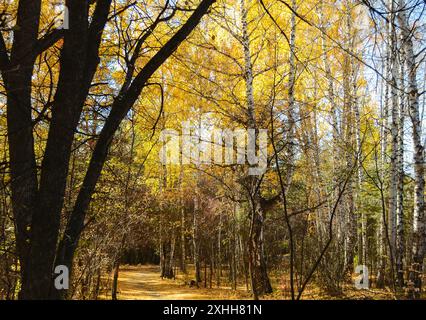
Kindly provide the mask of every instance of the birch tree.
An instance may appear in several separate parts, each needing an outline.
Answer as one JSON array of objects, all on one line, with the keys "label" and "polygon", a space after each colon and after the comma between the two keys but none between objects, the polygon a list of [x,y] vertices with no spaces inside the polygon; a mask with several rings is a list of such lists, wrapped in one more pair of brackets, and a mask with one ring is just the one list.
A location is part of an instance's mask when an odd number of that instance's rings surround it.
[{"label": "birch tree", "polygon": [[[412,28],[409,24],[408,18],[405,9],[397,13],[401,31],[402,45],[405,63],[408,74],[407,79],[408,112],[412,127],[412,140],[414,148],[413,156],[413,160],[415,180],[414,203],[413,228],[413,233],[412,264],[409,270],[409,295],[413,298],[419,298],[422,288],[421,278],[423,273],[423,263],[425,252],[426,233],[424,193],[425,188],[424,171],[424,147],[422,143],[422,132],[420,115],[419,92],[417,82],[417,65],[413,45],[413,41]],[[407,6],[403,0],[399,1],[399,8],[406,8]]]}]

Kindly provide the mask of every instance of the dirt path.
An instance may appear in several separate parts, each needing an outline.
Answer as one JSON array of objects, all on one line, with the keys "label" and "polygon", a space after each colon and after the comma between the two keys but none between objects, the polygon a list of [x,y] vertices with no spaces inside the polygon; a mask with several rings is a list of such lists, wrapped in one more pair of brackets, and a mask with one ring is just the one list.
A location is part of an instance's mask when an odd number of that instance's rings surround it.
[{"label": "dirt path", "polygon": [[184,284],[182,279],[173,280],[161,279],[159,275],[159,266],[123,266],[120,270],[118,286],[118,298],[121,300],[185,300],[193,299],[192,300],[227,299],[236,299],[238,298],[232,290],[224,288],[219,289],[215,288],[210,289],[192,288]]},{"label": "dirt path", "polygon": [[[250,299],[250,296],[243,286],[238,287],[238,291],[233,291],[229,287],[213,288],[211,289],[191,287],[185,284],[184,278],[179,274],[176,280],[161,279],[159,275],[160,273],[159,266],[122,266],[120,269],[118,287],[118,299],[123,300],[211,300],[215,299],[222,300]],[[311,290],[307,290],[303,299],[394,299],[391,292],[377,289],[367,290],[355,290],[349,285],[344,295],[337,297],[327,296],[317,288]],[[276,290],[274,294],[270,296],[265,296],[266,299],[288,299],[290,296],[280,296],[280,291]],[[107,299],[111,299],[108,295]]]}]

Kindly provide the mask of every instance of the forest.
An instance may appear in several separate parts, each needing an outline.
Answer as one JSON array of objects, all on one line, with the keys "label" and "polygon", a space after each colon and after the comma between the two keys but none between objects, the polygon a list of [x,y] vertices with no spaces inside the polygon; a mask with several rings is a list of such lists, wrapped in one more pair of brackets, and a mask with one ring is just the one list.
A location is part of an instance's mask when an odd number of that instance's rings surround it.
[{"label": "forest", "polygon": [[425,300],[425,271],[426,237],[425,193],[426,23],[426,1],[418,0],[0,0],[0,300],[244,299],[293,300],[369,299],[374,300]]}]

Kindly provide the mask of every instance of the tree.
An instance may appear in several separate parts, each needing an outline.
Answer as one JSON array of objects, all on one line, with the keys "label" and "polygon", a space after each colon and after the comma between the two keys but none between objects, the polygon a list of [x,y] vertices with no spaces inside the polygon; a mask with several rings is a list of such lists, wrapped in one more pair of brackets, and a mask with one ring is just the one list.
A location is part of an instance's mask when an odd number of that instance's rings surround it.
[{"label": "tree", "polygon": [[415,180],[414,215],[413,220],[413,234],[414,238],[412,251],[413,257],[413,261],[409,273],[409,279],[411,283],[409,294],[412,298],[419,298],[422,286],[421,277],[423,270],[423,262],[425,254],[426,238],[426,230],[424,194],[425,187],[424,172],[424,147],[421,140],[421,122],[419,112],[419,93],[417,83],[417,66],[414,54],[411,29],[409,25],[405,9],[407,5],[403,1],[399,1],[400,12],[398,12],[398,19],[401,30],[401,34],[404,59],[407,67],[408,75],[408,86],[407,90],[409,111],[409,116],[412,126],[412,139],[414,147],[413,157]]},{"label": "tree", "polygon": [[[57,297],[58,292],[53,289],[51,276],[53,265],[63,264],[71,269],[74,253],[84,225],[85,215],[108,153],[108,149],[117,129],[154,73],[185,39],[208,11],[214,0],[202,0],[187,20],[137,73],[134,66],[141,54],[141,49],[160,23],[166,21],[180,9],[166,1],[155,20],[139,37],[131,58],[128,62],[125,80],[111,105],[110,112],[100,133],[81,188],[57,251],[56,246],[59,235],[60,221],[73,138],[85,103],[101,60],[100,48],[107,23],[111,18],[110,13],[112,0],[87,1],[81,0],[66,2],[69,12],[69,30],[54,30],[39,39],[39,25],[42,6],[40,1],[20,0],[18,7],[13,43],[9,54],[5,40],[0,40],[0,65],[8,99],[8,128],[14,214],[17,226],[17,243],[21,264],[22,287],[21,298],[36,299]],[[48,136],[41,166],[39,183],[34,148],[31,91],[31,82],[35,60],[41,52],[63,38],[63,44],[60,50],[60,70],[52,110]],[[95,8],[91,16],[88,9],[93,3]]]}]

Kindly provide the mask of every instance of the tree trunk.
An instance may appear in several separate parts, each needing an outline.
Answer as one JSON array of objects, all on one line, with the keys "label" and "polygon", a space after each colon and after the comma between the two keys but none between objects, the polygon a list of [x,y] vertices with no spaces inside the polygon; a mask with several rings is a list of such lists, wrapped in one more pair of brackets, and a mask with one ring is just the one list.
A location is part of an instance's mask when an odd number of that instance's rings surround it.
[{"label": "tree trunk", "polygon": [[[405,248],[404,225],[404,168],[404,130],[405,108],[405,100],[404,102],[405,95],[402,90],[399,95],[399,110],[398,133],[397,167],[397,201],[396,242],[396,252],[395,252],[397,284],[399,288],[404,288],[404,268]],[[401,67],[400,78],[400,88],[404,88],[404,69],[401,61],[400,69]]]},{"label": "tree trunk", "polygon": [[[193,254],[195,273],[195,279],[197,288],[199,286],[199,282],[201,282],[201,272],[200,259],[199,255],[200,253],[198,233],[198,217],[200,210],[199,198],[198,191],[198,186],[197,189],[194,199],[193,223]],[[197,182],[198,184],[198,180],[197,178]]]},{"label": "tree trunk", "polygon": [[263,232],[264,215],[260,206],[255,201],[252,205],[252,215],[250,235],[249,254],[249,263],[253,293],[255,301],[263,294],[271,293],[272,289],[267,272],[266,262],[264,255]]},{"label": "tree trunk", "polygon": [[[16,247],[20,262],[21,284],[21,291],[19,295],[20,299],[27,299],[32,297],[31,285],[29,281],[30,273],[29,263],[30,245],[30,229],[35,205],[37,189],[37,177],[33,133],[31,91],[32,79],[35,57],[31,54],[37,41],[41,7],[41,0],[20,0],[18,8],[16,26],[13,37],[14,38],[9,61],[2,61],[1,69],[7,97],[7,124],[11,177],[12,203],[15,225]],[[2,38],[2,54],[7,58],[6,47]]]},{"label": "tree trunk", "polygon": [[120,262],[117,260],[114,264],[114,266],[113,271],[114,271],[113,275],[112,290],[111,294],[112,296],[112,300],[117,300],[118,287],[118,283],[119,273]]},{"label": "tree trunk", "polygon": [[222,216],[220,210],[219,212],[219,228],[217,242],[217,256],[216,275],[217,280],[216,278],[217,287],[219,288],[221,284],[222,270],[222,257],[221,246],[222,238],[221,240],[222,224]]},{"label": "tree trunk", "polygon": [[[287,177],[286,182],[288,188],[290,185],[293,177],[295,157],[296,157],[296,145],[297,143],[295,138],[296,132],[296,109],[295,88],[297,72],[297,68],[295,60],[296,56],[296,17],[295,13],[292,11],[291,18],[290,49],[289,60],[288,98],[287,125],[283,126],[286,128],[286,140],[287,148],[286,152],[287,168]],[[297,11],[296,0],[292,0],[292,7]]]},{"label": "tree trunk", "polygon": [[[412,125],[412,139],[414,147],[413,159],[414,165],[415,182],[414,199],[413,232],[412,263],[409,273],[409,296],[412,298],[421,298],[423,266],[426,242],[426,228],[424,194],[425,190],[424,169],[424,147],[421,140],[422,133],[421,128],[421,121],[419,113],[419,95],[417,83],[417,69],[414,52],[412,38],[413,36],[411,28],[408,24],[408,19],[405,11],[401,10],[398,15],[403,41],[403,51],[408,74],[408,97],[409,115]],[[401,0],[400,7],[405,8],[405,2]]]},{"label": "tree trunk", "polygon": [[[381,120],[380,133],[381,148],[380,153],[380,158],[379,187],[381,188],[380,193],[384,193],[383,187],[386,176],[386,171],[388,143],[388,128],[389,106],[389,84],[388,79],[390,79],[390,45],[388,45],[386,51],[386,57],[384,65],[384,70],[385,78],[382,82],[382,96],[385,96],[381,101],[381,105],[380,116]],[[386,229],[387,221],[387,215],[384,197],[382,200],[382,208],[379,219],[379,227],[377,236],[378,252],[377,284],[376,282],[377,288],[383,288],[385,284],[386,262],[386,250],[387,228]],[[389,27],[389,22],[386,26]]]},{"label": "tree trunk", "polygon": [[[398,177],[398,132],[399,116],[398,93],[398,85],[397,81],[398,77],[397,44],[397,39],[394,20],[394,15],[392,14],[391,22],[392,20],[390,35],[391,46],[390,51],[390,57],[391,77],[390,81],[391,91],[391,116],[392,120],[391,125],[391,149],[390,187],[388,220],[391,251],[391,256],[395,257],[396,239],[396,227],[397,205]],[[395,261],[390,261],[393,266]]]},{"label": "tree trunk", "polygon": [[[260,295],[273,292],[267,272],[266,263],[264,255],[263,235],[264,223],[264,214],[261,207],[261,201],[260,192],[257,186],[259,178],[255,176],[249,176],[246,180],[249,186],[249,195],[251,206],[251,223],[249,241],[249,264],[251,277],[253,296],[256,301]],[[249,129],[258,129],[255,117],[255,105],[253,89],[253,68],[251,59],[250,42],[248,29],[247,10],[245,0],[240,0],[241,9],[242,41],[244,56],[245,73],[244,76],[246,92],[247,114],[247,124]]]},{"label": "tree trunk", "polygon": [[180,199],[181,221],[181,226],[180,241],[181,251],[180,268],[183,273],[186,273],[186,241],[185,230],[186,232],[185,225],[185,205],[184,201],[183,182],[184,173],[183,170],[183,166],[181,162],[180,167],[179,181],[180,195]]}]

